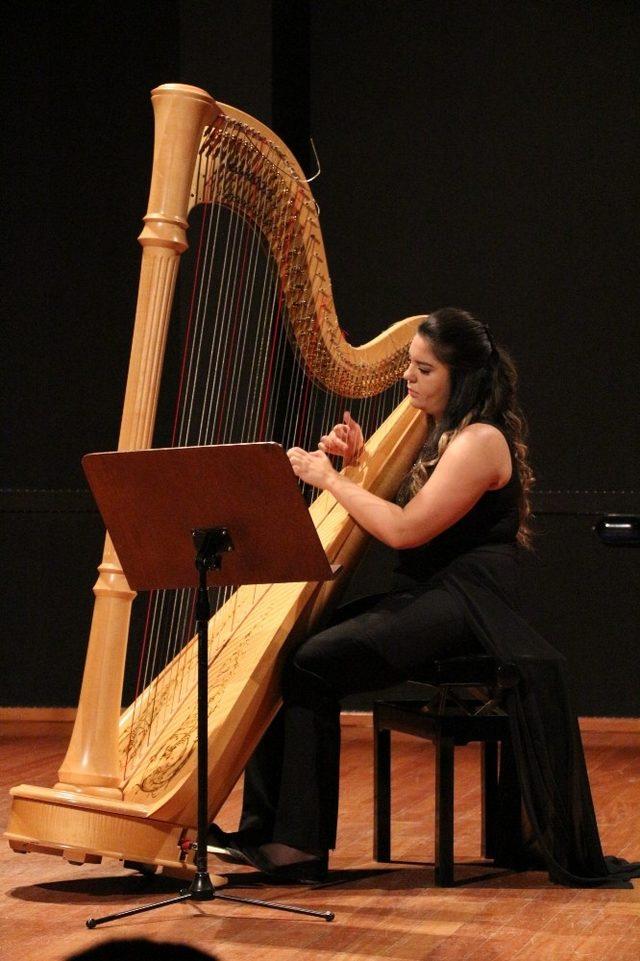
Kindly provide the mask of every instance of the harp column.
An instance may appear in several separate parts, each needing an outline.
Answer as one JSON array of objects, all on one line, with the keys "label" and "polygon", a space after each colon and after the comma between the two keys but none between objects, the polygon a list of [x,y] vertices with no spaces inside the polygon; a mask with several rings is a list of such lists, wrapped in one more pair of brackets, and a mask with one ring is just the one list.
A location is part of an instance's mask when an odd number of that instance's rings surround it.
[{"label": "harp column", "polygon": [[[220,113],[215,101],[202,89],[179,84],[166,84],[152,91],[155,125],[153,166],[148,209],[139,241],[143,251],[133,339],[118,450],[144,449],[151,446],[168,326],[180,256],[187,247],[186,236],[195,163],[204,128]],[[122,777],[118,748],[118,731],[131,606],[135,594],[128,585],[108,534],[98,580],[94,588],[95,602],[78,712],[67,754],[59,771],[57,789],[121,799],[120,785]]]}]

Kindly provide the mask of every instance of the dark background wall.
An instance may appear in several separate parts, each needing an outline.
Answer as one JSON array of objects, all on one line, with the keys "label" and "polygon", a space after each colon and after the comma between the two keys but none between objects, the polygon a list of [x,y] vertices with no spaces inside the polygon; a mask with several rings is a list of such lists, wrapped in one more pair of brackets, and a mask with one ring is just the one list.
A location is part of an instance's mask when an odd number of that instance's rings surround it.
[{"label": "dark background wall", "polygon": [[[149,89],[166,81],[190,82],[274,125],[310,171],[309,133],[316,143],[323,171],[316,188],[341,323],[358,342],[403,316],[452,303],[478,312],[517,358],[537,478],[537,554],[525,559],[528,616],[569,658],[575,700],[581,714],[638,714],[637,550],[604,547],[591,530],[601,512],[639,512],[637,434],[638,319],[637,10],[633,3],[554,3],[338,2],[183,1],[178,3],[10,4],[6,20],[5,103],[5,333],[3,339],[3,585],[1,705],[71,705],[77,700],[102,533],[78,464],[86,450],[114,449],[117,439],[137,284],[139,223],[146,206],[152,137]],[[388,559],[375,551],[365,576],[384,582]]]}]

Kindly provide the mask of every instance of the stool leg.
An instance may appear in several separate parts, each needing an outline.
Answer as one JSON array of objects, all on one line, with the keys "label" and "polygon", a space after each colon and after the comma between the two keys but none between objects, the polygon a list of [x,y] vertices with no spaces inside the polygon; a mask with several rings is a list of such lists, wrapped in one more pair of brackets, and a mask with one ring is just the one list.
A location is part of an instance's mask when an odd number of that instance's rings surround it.
[{"label": "stool leg", "polygon": [[501,786],[501,806],[500,815],[502,829],[508,832],[510,837],[517,839],[516,843],[522,843],[522,798],[512,745],[510,739],[501,740],[500,782]]},{"label": "stool leg", "polygon": [[482,811],[481,815],[482,825],[481,846],[482,856],[489,859],[495,857],[496,849],[498,797],[497,748],[497,742],[493,741],[482,742],[481,765],[481,782],[482,788],[481,799]]},{"label": "stool leg", "polygon": [[391,861],[390,850],[390,797],[391,793],[390,746],[390,731],[386,729],[379,729],[375,726],[374,731],[374,849],[373,853],[374,859],[380,862],[387,862]]},{"label": "stool leg", "polygon": [[454,742],[453,738],[437,736],[436,741],[436,802],[435,825],[435,885],[445,887],[454,885],[454,877]]}]

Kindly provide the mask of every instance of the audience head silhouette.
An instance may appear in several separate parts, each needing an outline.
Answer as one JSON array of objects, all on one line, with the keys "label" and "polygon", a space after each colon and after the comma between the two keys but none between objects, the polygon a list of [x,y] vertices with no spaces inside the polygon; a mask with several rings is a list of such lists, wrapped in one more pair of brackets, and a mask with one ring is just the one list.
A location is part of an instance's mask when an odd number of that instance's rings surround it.
[{"label": "audience head silhouette", "polygon": [[215,956],[185,944],[157,941],[142,938],[138,939],[113,939],[67,957],[67,961],[217,961]]}]

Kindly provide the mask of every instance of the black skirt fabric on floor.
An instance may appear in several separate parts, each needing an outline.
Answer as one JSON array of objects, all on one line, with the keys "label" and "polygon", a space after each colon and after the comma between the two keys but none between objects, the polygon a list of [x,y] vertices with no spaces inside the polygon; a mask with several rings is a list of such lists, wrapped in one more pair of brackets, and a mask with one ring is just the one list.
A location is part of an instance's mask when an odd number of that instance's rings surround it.
[{"label": "black skirt fabric on floor", "polygon": [[425,586],[443,586],[464,610],[466,622],[487,652],[501,661],[515,666],[521,681],[508,694],[507,706],[511,732],[511,751],[505,754],[501,768],[501,791],[509,791],[509,786],[519,782],[523,800],[522,823],[503,823],[496,864],[519,870],[547,868],[552,881],[571,886],[630,886],[629,879],[640,876],[640,864],[603,856],[594,810],[577,719],[571,707],[566,681],[564,657],[551,647],[518,613],[518,548],[513,544],[496,543],[478,547],[459,555],[432,574]]}]

